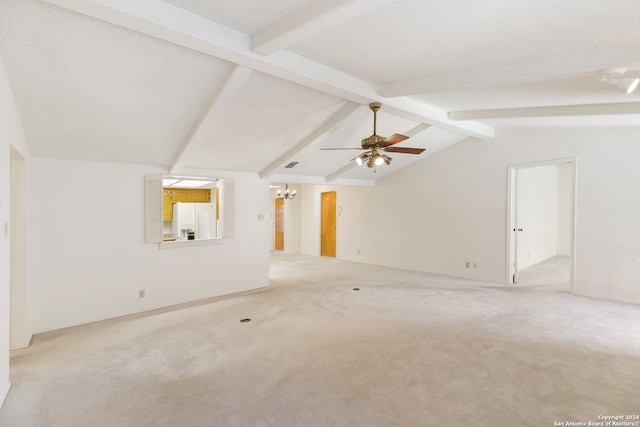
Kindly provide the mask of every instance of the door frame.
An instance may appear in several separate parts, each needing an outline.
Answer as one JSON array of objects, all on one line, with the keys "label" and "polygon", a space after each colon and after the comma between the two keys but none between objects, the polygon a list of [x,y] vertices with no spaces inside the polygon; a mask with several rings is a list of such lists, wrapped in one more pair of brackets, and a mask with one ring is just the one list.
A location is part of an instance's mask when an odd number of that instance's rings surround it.
[{"label": "door frame", "polygon": [[555,165],[559,166],[569,164],[571,165],[570,223],[570,253],[569,292],[574,293],[574,284],[576,256],[575,233],[576,228],[577,198],[577,157],[568,157],[544,161],[509,165],[507,177],[508,184],[507,193],[507,220],[508,226],[506,235],[507,251],[506,282],[507,286],[511,286],[515,285],[514,280],[516,253],[516,234],[518,232],[513,230],[517,227],[517,186],[515,182],[517,170],[521,169]]}]

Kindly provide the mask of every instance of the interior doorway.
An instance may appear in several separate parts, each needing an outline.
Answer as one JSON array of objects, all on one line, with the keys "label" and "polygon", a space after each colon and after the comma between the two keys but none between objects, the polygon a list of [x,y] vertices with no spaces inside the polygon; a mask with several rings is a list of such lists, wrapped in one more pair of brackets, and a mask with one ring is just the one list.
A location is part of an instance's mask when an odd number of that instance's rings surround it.
[{"label": "interior doorway", "polygon": [[[269,230],[270,245],[269,250],[270,256],[276,256],[300,253],[301,237],[301,203],[303,196],[302,188],[299,184],[270,183],[269,196],[270,203],[269,214],[270,225]],[[296,191],[294,196],[282,197],[287,188],[292,192]]]},{"label": "interior doorway", "polygon": [[323,192],[321,196],[321,256],[336,257],[336,191],[330,192]]},{"label": "interior doorway", "polygon": [[508,278],[507,283],[514,285],[551,285],[573,291],[574,241],[576,177],[575,158],[570,158],[513,166],[509,167],[509,181]]}]

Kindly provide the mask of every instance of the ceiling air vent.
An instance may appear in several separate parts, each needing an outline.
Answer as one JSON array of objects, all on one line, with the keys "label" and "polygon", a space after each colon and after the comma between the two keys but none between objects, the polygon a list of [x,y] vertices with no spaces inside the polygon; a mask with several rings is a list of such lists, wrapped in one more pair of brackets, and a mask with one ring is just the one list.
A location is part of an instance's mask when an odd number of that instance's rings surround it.
[{"label": "ceiling air vent", "polygon": [[286,168],[292,168],[296,166],[299,162],[295,161],[293,162],[291,162],[284,167]]}]

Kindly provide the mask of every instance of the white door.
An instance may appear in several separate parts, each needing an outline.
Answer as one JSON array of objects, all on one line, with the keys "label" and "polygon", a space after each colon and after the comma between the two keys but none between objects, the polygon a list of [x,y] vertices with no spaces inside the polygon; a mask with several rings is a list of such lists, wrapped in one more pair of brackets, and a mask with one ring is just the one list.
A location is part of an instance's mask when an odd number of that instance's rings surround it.
[{"label": "white door", "polygon": [[521,271],[552,259],[558,260],[557,256],[570,256],[569,287],[572,287],[574,203],[575,186],[574,171],[574,158],[549,162],[509,167],[509,245],[508,258],[509,274],[508,283],[514,284],[519,282]]}]

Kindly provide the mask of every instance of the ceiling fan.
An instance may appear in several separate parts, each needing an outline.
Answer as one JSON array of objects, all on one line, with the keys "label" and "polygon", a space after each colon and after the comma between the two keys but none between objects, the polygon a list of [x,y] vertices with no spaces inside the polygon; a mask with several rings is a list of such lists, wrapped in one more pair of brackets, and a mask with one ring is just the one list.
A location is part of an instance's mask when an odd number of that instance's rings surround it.
[{"label": "ceiling fan", "polygon": [[410,154],[420,154],[426,150],[422,148],[394,147],[392,146],[407,139],[410,137],[399,134],[394,134],[389,137],[384,137],[376,134],[377,112],[383,105],[379,102],[371,102],[368,107],[374,112],[373,134],[370,136],[361,140],[361,148],[323,148],[320,150],[366,150],[366,152],[350,160],[355,160],[358,165],[366,164],[370,168],[384,163],[390,165],[392,158],[384,154],[380,154],[380,151]]}]

